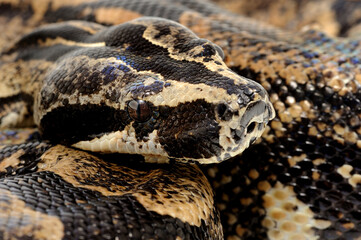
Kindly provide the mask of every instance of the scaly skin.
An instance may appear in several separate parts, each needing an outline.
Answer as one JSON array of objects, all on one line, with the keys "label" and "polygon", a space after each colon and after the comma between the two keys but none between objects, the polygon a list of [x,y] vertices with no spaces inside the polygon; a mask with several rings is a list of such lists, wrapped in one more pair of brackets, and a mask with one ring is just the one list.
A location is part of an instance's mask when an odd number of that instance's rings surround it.
[{"label": "scaly skin", "polygon": [[[259,82],[269,93],[277,114],[276,118],[272,121],[258,144],[245,151],[243,155],[221,164],[205,168],[211,183],[216,188],[216,199],[220,211],[226,239],[262,239],[319,238],[347,239],[360,237],[361,203],[360,191],[361,127],[361,82],[360,53],[361,43],[357,40],[331,38],[318,31],[309,31],[291,34],[269,27],[254,25],[245,18],[230,14],[218,9],[207,2],[178,1],[180,6],[171,5],[167,0],[157,4],[152,8],[143,1],[139,1],[117,8],[123,1],[114,1],[113,7],[92,11],[89,7],[86,12],[84,7],[73,7],[71,11],[58,9],[53,12],[47,12],[45,16],[33,21],[46,22],[61,16],[65,19],[71,18],[96,20],[101,23],[114,24],[140,16],[144,13],[173,19],[188,27],[199,36],[208,39],[217,44],[224,50],[226,64],[236,72]],[[159,11],[152,11],[147,9],[163,9]]]}]

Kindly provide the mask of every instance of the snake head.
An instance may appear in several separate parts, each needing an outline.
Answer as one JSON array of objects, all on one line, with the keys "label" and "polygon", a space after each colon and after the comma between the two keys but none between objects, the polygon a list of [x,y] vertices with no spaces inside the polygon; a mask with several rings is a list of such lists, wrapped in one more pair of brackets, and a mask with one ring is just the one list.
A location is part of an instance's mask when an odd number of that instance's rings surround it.
[{"label": "snake head", "polygon": [[81,47],[68,53],[57,61],[57,67],[48,74],[37,102],[39,108],[38,123],[45,137],[71,144],[75,147],[90,151],[141,154],[146,160],[159,162],[170,159],[203,163],[217,163],[239,154],[260,136],[269,120],[274,117],[274,111],[266,91],[258,83],[238,75],[229,69],[223,61],[224,54],[218,46],[207,40],[198,38],[193,32],[175,22],[158,18],[144,17],[116,26],[111,27],[91,37],[90,41],[95,41],[91,47]]}]

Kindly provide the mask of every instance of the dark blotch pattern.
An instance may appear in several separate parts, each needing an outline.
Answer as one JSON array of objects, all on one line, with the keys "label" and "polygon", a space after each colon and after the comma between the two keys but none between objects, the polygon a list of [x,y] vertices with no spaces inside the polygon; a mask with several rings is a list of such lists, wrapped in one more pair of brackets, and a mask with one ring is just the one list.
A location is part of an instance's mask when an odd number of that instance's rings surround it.
[{"label": "dark blotch pattern", "polygon": [[172,156],[180,158],[184,157],[193,158],[198,158],[209,157],[220,154],[221,149],[219,142],[219,137],[218,133],[220,128],[215,119],[215,106],[202,100],[198,100],[194,102],[179,104],[179,106],[172,108],[164,106],[159,107],[159,122],[155,127],[158,131],[159,142],[163,145],[165,149]]},{"label": "dark blotch pattern", "polygon": [[6,177],[28,173],[34,172],[38,169],[37,165],[40,160],[40,156],[51,146],[42,142],[42,145],[39,141],[32,139],[28,142],[16,145],[10,145],[0,149],[0,163],[5,159],[18,152],[23,152],[19,158],[19,163],[15,166],[7,166],[4,171],[0,171],[0,179]]},{"label": "dark blotch pattern", "polygon": [[[128,23],[110,28],[104,38],[108,46],[129,46],[126,51],[132,53],[132,58],[124,56],[125,61],[131,66],[139,71],[150,71],[161,74],[165,79],[169,79],[196,84],[200,83],[204,83],[208,85],[218,87],[227,90],[227,94],[235,94],[240,96],[240,105],[246,105],[252,100],[252,96],[245,93],[249,88],[254,89],[263,97],[265,93],[261,87],[251,82],[243,86],[237,86],[232,79],[223,76],[216,72],[211,71],[204,67],[202,63],[179,60],[174,59],[169,57],[168,50],[162,47],[154,45],[142,36],[146,28],[145,26]],[[175,42],[175,48],[179,48],[179,52],[186,52],[197,46],[203,46],[204,50],[202,54],[207,57],[212,56],[216,53],[216,49],[210,45],[209,41],[202,39],[196,39],[187,35],[179,38],[186,40],[178,46]],[[163,22],[155,22],[161,26]],[[133,39],[137,39],[136,43]]]},{"label": "dark blotch pattern", "polygon": [[[11,192],[21,200],[25,202],[27,207],[46,214],[59,217],[64,226],[64,239],[114,239],[117,237],[120,239],[138,239],[143,238],[150,239],[155,237],[159,239],[174,239],[178,236],[184,239],[210,239],[208,232],[208,227],[203,220],[200,227],[196,227],[180,221],[169,216],[162,216],[154,212],[146,210],[135,198],[128,194],[122,196],[108,197],[103,196],[99,193],[84,189],[74,187],[52,172],[40,172],[14,177],[9,177],[5,179],[0,179],[0,188]],[[4,222],[0,223],[0,229],[7,224],[19,226],[21,222]]]},{"label": "dark blotch pattern", "polygon": [[53,141],[71,144],[81,140],[89,140],[99,134],[109,132],[120,130],[123,130],[126,125],[130,123],[130,119],[127,112],[124,110],[118,110],[106,106],[96,105],[92,105],[69,105],[68,106],[55,109],[51,112],[46,114],[42,119],[39,126],[45,139],[49,139]]}]

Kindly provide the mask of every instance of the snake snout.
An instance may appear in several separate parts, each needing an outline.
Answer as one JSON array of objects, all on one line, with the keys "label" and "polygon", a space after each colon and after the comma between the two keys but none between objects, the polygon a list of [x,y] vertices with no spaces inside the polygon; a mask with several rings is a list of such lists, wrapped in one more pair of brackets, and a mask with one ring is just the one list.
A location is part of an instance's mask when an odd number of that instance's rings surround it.
[{"label": "snake snout", "polygon": [[241,127],[245,128],[246,133],[250,133],[254,131],[259,124],[267,124],[274,117],[274,113],[272,105],[268,104],[264,101],[258,101],[248,105],[244,114],[240,121],[240,123]]},{"label": "snake snout", "polygon": [[275,117],[275,112],[268,95],[262,86],[257,83],[250,80],[246,86],[240,85],[237,92],[237,99],[223,102],[218,104],[215,109],[220,128],[219,133],[219,143],[222,149],[220,156],[216,159],[219,161],[223,161],[239,154],[240,154],[260,137],[264,131],[268,122]]}]

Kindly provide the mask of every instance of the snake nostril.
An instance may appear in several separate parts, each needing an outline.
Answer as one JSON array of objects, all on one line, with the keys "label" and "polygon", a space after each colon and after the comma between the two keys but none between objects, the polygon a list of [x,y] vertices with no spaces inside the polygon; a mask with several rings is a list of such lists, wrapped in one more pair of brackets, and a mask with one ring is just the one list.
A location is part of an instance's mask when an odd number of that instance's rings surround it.
[{"label": "snake nostril", "polygon": [[246,131],[247,133],[251,133],[255,128],[256,127],[256,123],[254,122],[251,123],[247,126]]},{"label": "snake nostril", "polygon": [[216,111],[217,113],[219,118],[222,119],[223,119],[227,109],[227,106],[226,105],[222,103],[223,104],[219,104],[217,107]]}]

